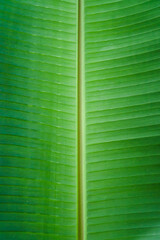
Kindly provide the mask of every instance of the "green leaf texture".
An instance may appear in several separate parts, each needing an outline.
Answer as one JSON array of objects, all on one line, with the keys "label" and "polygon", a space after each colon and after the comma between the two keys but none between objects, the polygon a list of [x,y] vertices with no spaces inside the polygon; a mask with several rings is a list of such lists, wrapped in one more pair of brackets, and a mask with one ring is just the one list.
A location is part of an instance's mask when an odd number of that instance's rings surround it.
[{"label": "green leaf texture", "polygon": [[[0,0],[0,11],[0,188],[0,240],[136,240],[160,240],[160,60],[160,1],[156,0],[39,0]],[[81,234],[78,233],[78,216],[82,216],[81,223]],[[77,131],[82,128],[83,136]],[[79,138],[82,143],[82,149],[79,143]],[[78,169],[81,164],[82,172]],[[81,162],[78,156],[82,156]]]},{"label": "green leaf texture", "polygon": [[86,174],[87,182],[86,190],[87,198],[87,240],[155,240],[160,239],[160,147],[160,53],[160,2],[156,0],[102,0],[98,1],[94,0],[85,0],[85,56],[86,112],[86,164],[87,170]]},{"label": "green leaf texture", "polygon": [[77,108],[76,90],[77,40],[77,2],[74,0],[67,0],[63,1],[55,0],[49,0],[45,1],[39,0],[0,0],[0,11],[0,116],[1,120],[0,135],[0,213],[0,240],[10,240],[14,239],[19,240],[75,240],[77,233],[77,152],[76,148]]}]

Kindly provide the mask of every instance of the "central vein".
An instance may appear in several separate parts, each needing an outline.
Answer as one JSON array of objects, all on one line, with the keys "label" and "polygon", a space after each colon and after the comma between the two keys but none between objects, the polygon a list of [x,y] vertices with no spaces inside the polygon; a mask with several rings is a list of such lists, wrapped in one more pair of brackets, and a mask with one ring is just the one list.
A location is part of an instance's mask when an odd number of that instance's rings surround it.
[{"label": "central vein", "polygon": [[78,240],[86,240],[86,179],[85,152],[85,98],[85,73],[84,44],[84,0],[78,0]]}]

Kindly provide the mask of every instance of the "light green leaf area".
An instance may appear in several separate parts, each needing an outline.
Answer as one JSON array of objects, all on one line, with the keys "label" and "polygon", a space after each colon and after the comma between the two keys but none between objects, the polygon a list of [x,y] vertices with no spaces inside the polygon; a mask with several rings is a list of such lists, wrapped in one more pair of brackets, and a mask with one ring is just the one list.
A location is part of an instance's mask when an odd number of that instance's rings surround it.
[{"label": "light green leaf area", "polygon": [[98,1],[92,0],[87,0],[85,3],[85,62],[86,70],[85,74],[86,84],[86,155],[87,177],[87,240],[156,240],[160,238],[160,136],[160,41],[160,2],[155,0],[113,0],[109,1],[103,0]]},{"label": "light green leaf area", "polygon": [[77,225],[77,179],[76,138],[77,118],[76,114],[77,108],[76,90],[77,33],[77,2],[74,0],[63,1],[55,0],[49,0],[45,1],[39,0],[1,0],[0,9],[0,120],[1,124],[0,131],[0,210],[0,240],[50,240],[54,239],[59,240],[72,240],[76,239]]}]

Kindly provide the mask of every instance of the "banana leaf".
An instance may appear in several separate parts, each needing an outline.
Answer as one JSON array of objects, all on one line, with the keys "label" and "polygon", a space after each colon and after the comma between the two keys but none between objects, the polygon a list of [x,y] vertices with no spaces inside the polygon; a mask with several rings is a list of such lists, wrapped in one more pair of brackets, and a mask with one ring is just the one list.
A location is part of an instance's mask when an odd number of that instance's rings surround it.
[{"label": "banana leaf", "polygon": [[160,236],[160,27],[160,2],[156,0],[75,0],[0,0],[0,11],[0,240],[142,240],[158,240]]}]

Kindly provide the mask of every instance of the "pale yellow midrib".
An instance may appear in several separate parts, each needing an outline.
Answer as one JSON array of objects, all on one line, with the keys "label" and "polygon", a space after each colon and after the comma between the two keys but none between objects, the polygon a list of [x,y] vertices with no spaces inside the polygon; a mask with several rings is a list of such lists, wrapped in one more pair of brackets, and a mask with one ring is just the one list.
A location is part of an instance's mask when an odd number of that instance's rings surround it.
[{"label": "pale yellow midrib", "polygon": [[84,59],[85,54],[84,49],[85,51],[84,44],[84,0],[79,0],[78,7],[78,196],[78,240],[86,240],[86,186],[86,179],[85,158],[85,127],[85,57]]}]

